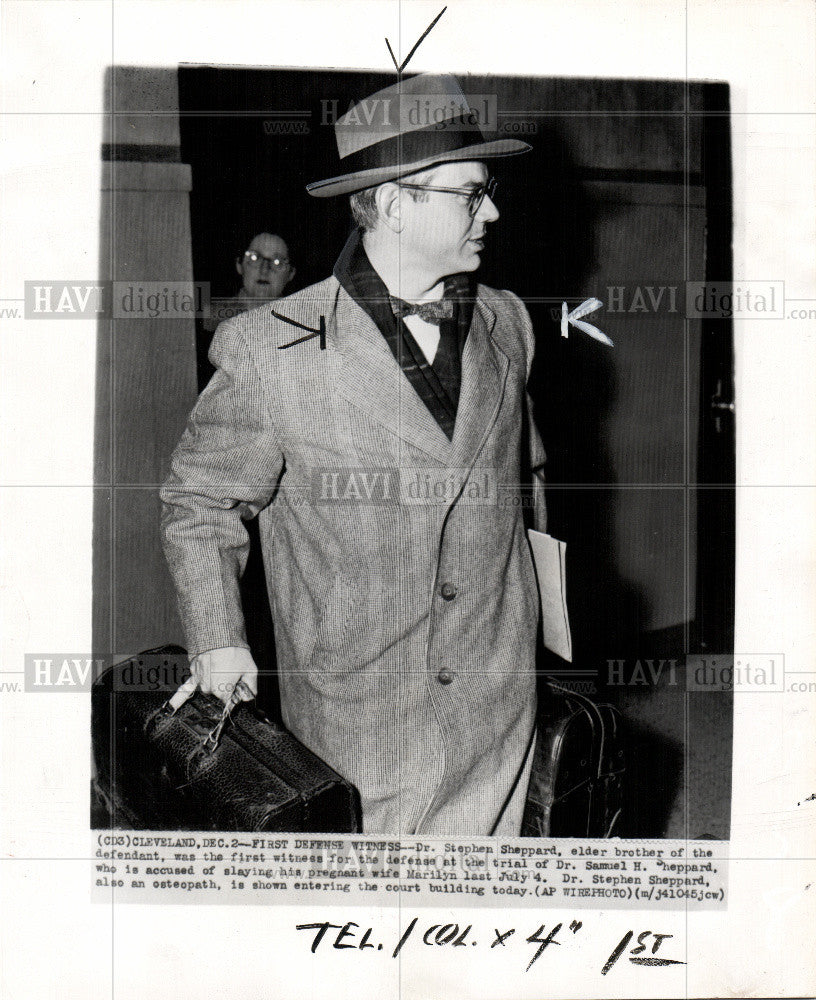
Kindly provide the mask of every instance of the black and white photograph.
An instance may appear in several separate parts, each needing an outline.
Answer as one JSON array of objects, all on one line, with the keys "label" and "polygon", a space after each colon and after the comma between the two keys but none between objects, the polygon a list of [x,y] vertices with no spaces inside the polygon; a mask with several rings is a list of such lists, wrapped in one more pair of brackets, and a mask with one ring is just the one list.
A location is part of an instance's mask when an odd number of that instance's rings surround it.
[{"label": "black and white photograph", "polygon": [[[486,3],[158,0],[4,3],[7,227],[0,309],[7,381],[3,695],[3,909],[18,919],[8,960],[9,996],[38,996],[63,986],[93,996],[154,994],[172,977],[179,997],[218,992],[288,997],[803,996],[815,983],[806,945],[814,870],[813,428],[816,12],[807,3],[605,4]],[[58,911],[88,913],[76,947],[41,969],[27,936],[52,895]],[[56,54],[60,36],[85,39],[87,65]]]},{"label": "black and white photograph", "polygon": [[[283,818],[231,815],[216,786],[190,779],[187,742],[175,743],[195,708],[182,700],[194,691],[254,703],[332,769],[356,798],[335,820],[312,804],[313,830],[518,836],[532,779],[528,829],[545,835],[728,838],[730,799],[734,560],[734,431],[731,316],[688,316],[687,297],[720,296],[730,276],[731,204],[728,86],[722,84],[277,70],[181,66],[178,70],[111,67],[107,79],[117,133],[102,148],[110,186],[101,221],[118,302],[141,313],[100,322],[96,459],[112,489],[96,493],[96,648],[150,654],[118,668],[99,692],[100,754],[117,760],[95,787],[112,817],[138,826],[247,829],[308,829]],[[163,749],[143,763],[148,745],[115,742],[163,704],[156,673],[181,686],[179,657],[152,652],[168,644],[187,650],[194,672],[154,735],[175,746],[177,783],[189,790],[166,808],[128,800],[130,779],[151,796],[169,794],[174,764]],[[192,301],[200,288],[225,320],[162,315],[167,288],[138,281],[158,260]],[[563,544],[553,569],[542,560],[536,582],[528,528]],[[542,603],[567,605],[571,652],[541,614]],[[435,295],[451,306],[443,322],[400,311]],[[220,737],[225,741],[251,710],[237,703]],[[123,689],[121,710],[111,719],[113,686]],[[179,145],[164,143],[173,122]]]}]

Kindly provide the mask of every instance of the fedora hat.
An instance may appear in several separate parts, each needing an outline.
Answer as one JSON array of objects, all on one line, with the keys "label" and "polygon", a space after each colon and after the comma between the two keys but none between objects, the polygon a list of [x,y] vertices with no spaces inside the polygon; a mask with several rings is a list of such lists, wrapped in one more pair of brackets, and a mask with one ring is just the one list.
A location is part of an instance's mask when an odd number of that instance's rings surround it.
[{"label": "fedora hat", "polygon": [[396,83],[353,105],[335,124],[335,134],[342,173],[307,185],[308,194],[317,197],[327,197],[353,193],[442,163],[466,160],[481,160],[523,153],[532,149],[527,143],[516,139],[486,139],[481,128],[489,112],[489,98],[484,107],[471,109],[456,79],[449,75],[422,74]]}]

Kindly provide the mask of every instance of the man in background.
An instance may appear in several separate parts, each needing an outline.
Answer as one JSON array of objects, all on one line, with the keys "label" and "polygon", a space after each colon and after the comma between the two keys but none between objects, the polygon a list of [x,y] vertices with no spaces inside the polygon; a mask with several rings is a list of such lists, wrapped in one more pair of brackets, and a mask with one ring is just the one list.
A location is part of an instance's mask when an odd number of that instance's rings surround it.
[{"label": "man in background", "polygon": [[242,279],[242,287],[234,297],[211,299],[211,315],[204,320],[204,329],[213,333],[220,322],[280,297],[297,272],[291,263],[289,249],[286,243],[279,235],[262,232],[253,237],[247,249],[235,258],[235,269]]},{"label": "man in background", "polygon": [[246,302],[248,308],[279,297],[283,294],[284,289],[295,276],[295,270],[290,261],[288,246],[280,236],[264,232],[254,236],[247,250],[235,260],[236,270],[243,280],[242,286],[238,298]]}]

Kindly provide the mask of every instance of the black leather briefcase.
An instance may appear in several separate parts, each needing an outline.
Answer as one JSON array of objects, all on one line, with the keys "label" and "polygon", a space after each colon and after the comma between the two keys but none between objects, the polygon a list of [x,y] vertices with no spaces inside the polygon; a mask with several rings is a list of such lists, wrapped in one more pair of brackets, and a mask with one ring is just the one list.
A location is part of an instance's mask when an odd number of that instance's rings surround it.
[{"label": "black leather briefcase", "polygon": [[603,838],[613,836],[621,818],[625,766],[620,712],[613,706],[596,702],[545,677],[539,699],[538,728],[536,748],[522,827],[522,837],[582,837]]},{"label": "black leather briefcase", "polygon": [[225,706],[215,697],[198,692],[174,713],[166,703],[178,685],[189,677],[186,652],[175,645],[152,650],[109,668],[95,681],[92,693],[92,736],[96,770],[93,789],[103,802],[114,825],[138,829],[309,832],[359,832],[359,799],[355,789],[283,728],[267,718],[253,702],[237,704],[215,741],[214,737]]}]

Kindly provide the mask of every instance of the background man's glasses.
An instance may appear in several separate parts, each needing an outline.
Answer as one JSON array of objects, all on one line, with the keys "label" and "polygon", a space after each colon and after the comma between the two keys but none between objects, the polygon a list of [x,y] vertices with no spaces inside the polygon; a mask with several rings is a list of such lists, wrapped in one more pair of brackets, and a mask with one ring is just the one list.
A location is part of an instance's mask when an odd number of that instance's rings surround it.
[{"label": "background man's glasses", "polygon": [[267,257],[255,251],[249,250],[243,254],[245,261],[255,264],[265,263],[270,267],[276,270],[284,268],[289,265],[289,257],[277,257],[273,258]]},{"label": "background man's glasses", "polygon": [[494,177],[490,177],[485,184],[472,188],[456,188],[415,184],[398,181],[399,186],[411,189],[462,195],[467,197],[467,206],[470,217],[475,217],[486,197],[494,198],[497,186],[497,182]]}]

